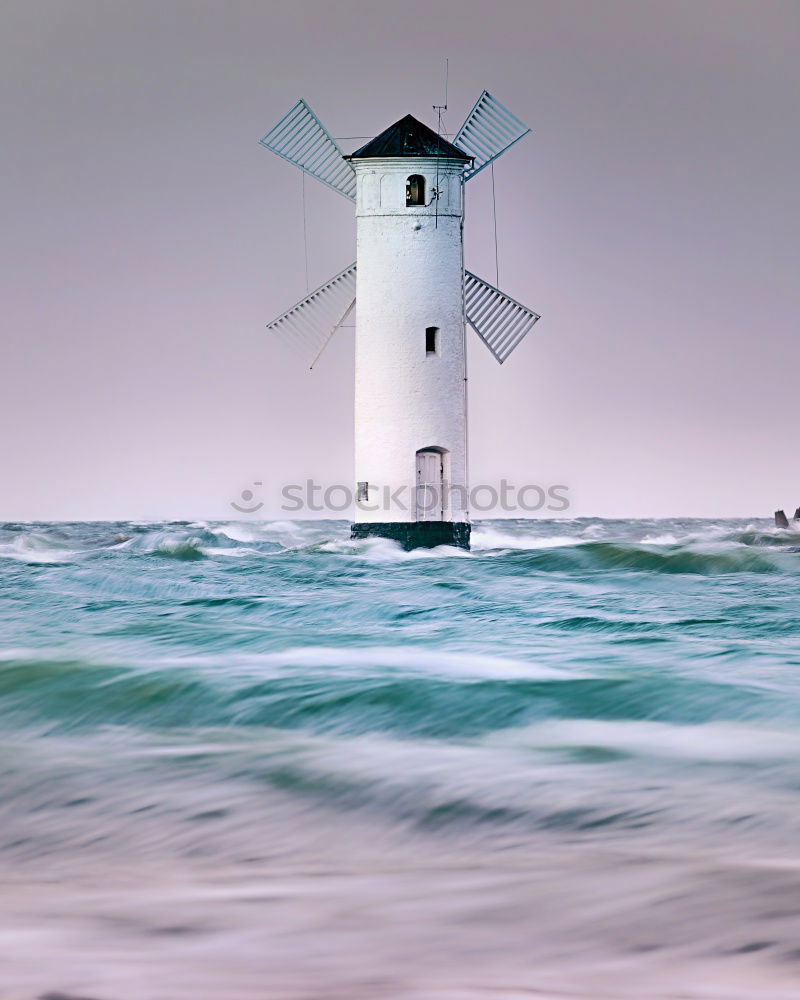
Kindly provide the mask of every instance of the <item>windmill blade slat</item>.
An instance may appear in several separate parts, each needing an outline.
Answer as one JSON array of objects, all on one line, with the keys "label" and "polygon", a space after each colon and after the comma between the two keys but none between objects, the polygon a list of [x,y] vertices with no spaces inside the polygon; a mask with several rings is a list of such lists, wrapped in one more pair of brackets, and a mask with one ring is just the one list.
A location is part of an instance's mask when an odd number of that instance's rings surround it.
[{"label": "windmill blade slat", "polygon": [[317,132],[315,119],[305,116],[305,106],[303,102],[299,102],[296,106],[296,113],[288,119],[284,119],[273,128],[260,142],[266,144],[263,140],[269,140],[268,148],[279,147],[292,142],[294,156],[301,149],[304,142]]},{"label": "windmill blade slat", "polygon": [[489,158],[494,150],[496,144],[489,141],[479,134],[476,134],[473,130],[469,130],[463,134],[462,139],[470,143],[472,153],[477,157]]},{"label": "windmill blade slat", "polygon": [[521,315],[521,311],[515,306],[513,309],[505,310],[505,316],[499,317],[495,331],[495,342],[498,349],[501,349],[503,344],[510,339],[515,328],[525,321],[525,316]]},{"label": "windmill blade slat", "polygon": [[307,359],[313,349],[312,347],[300,341],[297,337],[289,335],[289,329],[280,331],[282,340],[291,351],[300,359],[302,363],[307,363]]},{"label": "windmill blade slat", "polygon": [[297,153],[315,137],[320,135],[316,116],[306,114],[307,105],[302,100],[295,106],[297,110],[296,114],[283,124],[279,132],[274,135],[274,144],[279,145],[293,143],[294,152]]},{"label": "windmill blade slat", "polygon": [[516,132],[503,129],[491,129],[487,123],[481,123],[481,130],[469,130],[467,137],[469,142],[482,149],[483,156],[489,158],[500,155],[497,150],[505,150],[514,140]]},{"label": "windmill blade slat", "polygon": [[531,330],[536,320],[532,317],[526,316],[518,326],[497,341],[496,348],[497,352],[507,357]]},{"label": "windmill blade slat", "polygon": [[[319,298],[315,298],[306,311],[307,315],[299,316],[296,323],[304,323],[308,338],[315,344],[325,341],[330,333],[332,326],[332,318],[335,323],[339,310],[335,309],[332,301],[327,309],[324,303],[320,303]],[[323,310],[320,315],[316,310]]]},{"label": "windmill blade slat", "polygon": [[[295,159],[309,172],[313,172],[315,160],[321,159],[325,161],[330,152],[329,144],[326,136],[321,134],[315,127],[309,134],[303,136],[302,142],[298,142],[294,148]],[[331,172],[334,166],[331,161]]]},{"label": "windmill blade slat", "polygon": [[289,135],[301,136],[307,134],[315,125],[314,120],[305,115],[305,102],[299,101],[291,111],[272,128],[271,134],[275,142],[283,142]]},{"label": "windmill blade slat", "polygon": [[473,165],[464,173],[467,180],[490,164],[509,148],[531,131],[522,121],[484,90],[453,141],[455,145],[474,157]]},{"label": "windmill blade slat", "polygon": [[515,346],[526,334],[533,325],[535,321],[521,311],[519,311],[516,316],[513,316],[510,323],[506,325],[502,332],[498,333],[496,345],[498,352],[504,352],[508,348],[512,349],[511,344]]},{"label": "windmill blade slat", "polygon": [[[303,159],[305,165],[305,169],[310,172],[314,170],[317,163],[325,163],[330,153],[327,137],[315,131],[309,136],[307,141],[302,148],[298,150],[298,157]],[[334,173],[333,165],[330,173]]]},{"label": "windmill blade slat", "polygon": [[273,329],[293,337],[295,342],[300,341],[302,345],[312,351],[316,349],[317,342],[320,338],[320,333],[309,325],[305,323],[300,323],[291,317],[287,317],[280,323],[276,323]]},{"label": "windmill blade slat", "polygon": [[481,324],[492,324],[497,316],[503,309],[503,300],[501,296],[496,295],[491,291],[485,291],[475,303],[473,317],[474,321]]},{"label": "windmill blade slat", "polygon": [[296,344],[299,341],[310,350],[316,350],[316,343],[319,338],[319,334],[311,330],[308,326],[303,323],[298,323],[293,317],[286,317],[272,325],[272,329],[286,336],[291,336]]},{"label": "windmill blade slat", "polygon": [[356,291],[356,264],[352,264],[267,325],[267,329],[280,335],[294,348],[301,346],[304,352],[310,353],[315,360],[354,306]]},{"label": "windmill blade slat", "polygon": [[470,147],[470,151],[475,150],[477,166],[471,172],[477,172],[502,153],[519,138],[526,134],[528,130],[493,129],[485,122],[479,122],[480,127],[470,127],[463,134],[460,141]]},{"label": "windmill blade slat", "polygon": [[293,351],[293,353],[306,363],[309,356],[312,356],[316,349],[312,343],[308,342],[307,337],[292,324],[288,321],[276,328],[276,332],[281,336],[281,340]]},{"label": "windmill blade slat", "polygon": [[327,150],[324,145],[321,148],[318,144],[310,147],[307,156],[307,172],[313,175],[318,168],[325,168],[327,157]]},{"label": "windmill blade slat", "polygon": [[356,193],[355,173],[349,162],[344,160],[342,150],[308,105],[302,99],[259,141],[263,146],[306,172],[351,201],[355,201]]},{"label": "windmill blade slat", "polygon": [[355,300],[351,299],[343,303],[339,303],[336,309],[330,304],[331,308],[326,311],[328,320],[326,324],[310,323],[307,316],[291,317],[286,318],[280,323],[276,321],[270,328],[281,336],[282,341],[287,344],[307,362],[317,357],[341,323]]},{"label": "windmill blade slat", "polygon": [[524,338],[530,330],[533,324],[529,324],[522,329],[520,331],[513,340],[502,348],[509,354],[513,351]]},{"label": "windmill blade slat", "polygon": [[515,130],[511,129],[501,120],[491,121],[485,118],[481,118],[466,126],[465,133],[472,141],[481,141],[493,150],[495,146],[505,144],[512,138]]},{"label": "windmill blade slat", "polygon": [[298,118],[303,112],[303,102],[298,101],[276,124],[270,132],[276,139],[284,134],[291,128]]},{"label": "windmill blade slat", "polygon": [[467,321],[500,364],[504,362],[540,318],[538,314],[471,273],[465,270],[464,279],[465,313]]},{"label": "windmill blade slat", "polygon": [[520,120],[507,109],[495,100],[494,105],[495,116],[491,118],[482,119],[481,123],[485,130],[489,132],[493,131],[497,134],[502,135],[509,136],[515,133],[521,124]]},{"label": "windmill blade slat", "polygon": [[322,135],[315,129],[297,138],[292,150],[295,161],[303,164],[303,168],[310,172],[313,168],[313,161],[320,151],[327,152],[328,148],[326,137]]},{"label": "windmill blade slat", "polygon": [[493,117],[484,117],[480,119],[480,125],[485,131],[507,137],[516,132],[521,124],[519,119],[499,102],[492,98],[494,113]]}]

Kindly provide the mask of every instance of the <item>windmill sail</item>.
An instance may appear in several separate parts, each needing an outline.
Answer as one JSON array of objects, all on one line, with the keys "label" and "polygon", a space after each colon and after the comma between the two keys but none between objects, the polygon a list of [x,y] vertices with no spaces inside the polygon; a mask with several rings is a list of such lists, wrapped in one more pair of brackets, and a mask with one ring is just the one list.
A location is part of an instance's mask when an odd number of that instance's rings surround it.
[{"label": "windmill sail", "polygon": [[344,160],[342,150],[305,101],[301,99],[293,107],[260,141],[263,146],[302,169],[329,187],[354,202],[356,194],[356,182],[354,170],[348,161]]},{"label": "windmill sail", "polygon": [[298,348],[311,359],[311,367],[327,345],[331,338],[355,305],[356,279],[356,264],[352,264],[267,325],[267,329],[284,337],[291,346]]},{"label": "windmill sail", "polygon": [[465,312],[467,321],[500,364],[504,362],[541,317],[539,315],[466,270],[464,280]]},{"label": "windmill sail", "polygon": [[493,97],[488,91],[484,90],[453,141],[455,145],[474,157],[474,163],[464,174],[466,180],[487,166],[532,130]]}]

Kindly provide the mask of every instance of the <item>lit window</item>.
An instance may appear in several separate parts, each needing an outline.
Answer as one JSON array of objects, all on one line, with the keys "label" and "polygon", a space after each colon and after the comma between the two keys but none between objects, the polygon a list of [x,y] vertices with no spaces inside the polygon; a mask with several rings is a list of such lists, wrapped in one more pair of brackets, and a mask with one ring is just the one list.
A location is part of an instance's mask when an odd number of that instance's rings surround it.
[{"label": "lit window", "polygon": [[423,176],[419,175],[413,175],[407,178],[406,187],[406,206],[425,206],[425,180]]}]

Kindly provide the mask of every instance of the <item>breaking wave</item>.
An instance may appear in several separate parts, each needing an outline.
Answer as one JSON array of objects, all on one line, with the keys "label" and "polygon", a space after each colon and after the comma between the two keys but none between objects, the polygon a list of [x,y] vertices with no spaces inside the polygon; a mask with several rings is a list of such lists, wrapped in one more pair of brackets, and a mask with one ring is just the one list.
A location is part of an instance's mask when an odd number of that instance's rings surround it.
[{"label": "breaking wave", "polygon": [[[322,555],[343,557],[375,564],[410,563],[444,559],[505,560],[510,572],[618,572],[717,575],[741,573],[796,575],[800,567],[800,533],[748,522],[669,522],[669,530],[655,522],[614,522],[582,519],[562,522],[532,521],[478,522],[473,529],[471,552],[445,547],[404,552],[396,543],[381,539],[351,541],[345,522],[289,522],[210,524],[206,522],[178,522],[168,525],[94,524],[89,532],[81,532],[80,526],[8,525],[0,527],[0,557],[25,563],[68,563],[108,557],[165,558],[179,561],[212,560],[258,560]],[[619,523],[624,530],[614,532]]]}]

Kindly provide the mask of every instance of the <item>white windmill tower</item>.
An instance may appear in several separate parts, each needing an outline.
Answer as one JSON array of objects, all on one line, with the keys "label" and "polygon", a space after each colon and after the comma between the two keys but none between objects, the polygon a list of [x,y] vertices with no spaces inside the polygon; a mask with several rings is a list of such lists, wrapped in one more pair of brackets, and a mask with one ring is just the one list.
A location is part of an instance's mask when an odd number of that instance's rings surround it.
[{"label": "white windmill tower", "polygon": [[409,114],[348,157],[302,99],[261,140],[261,144],[357,204],[357,260],[267,326],[306,346],[314,361],[358,301],[356,331],[355,431],[356,517],[351,537],[383,536],[395,539],[407,548],[448,544],[469,548],[466,394],[467,386],[465,331],[468,323],[501,365],[538,320],[539,315],[463,268],[464,184],[531,130],[485,90],[451,143]]}]

